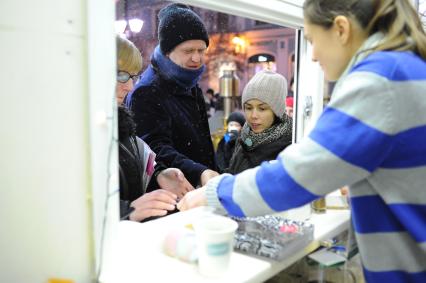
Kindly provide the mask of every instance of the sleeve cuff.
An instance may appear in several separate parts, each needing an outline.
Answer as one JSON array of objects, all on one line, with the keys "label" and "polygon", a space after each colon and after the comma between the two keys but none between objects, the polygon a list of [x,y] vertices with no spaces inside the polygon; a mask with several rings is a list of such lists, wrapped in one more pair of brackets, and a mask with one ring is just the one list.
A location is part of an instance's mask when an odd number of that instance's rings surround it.
[{"label": "sleeve cuff", "polygon": [[[178,167],[184,174],[185,176],[188,180],[194,187],[198,187],[200,185],[200,181],[201,175],[205,170],[209,169],[209,168],[201,164],[191,161],[191,165],[190,166],[186,166]],[[186,162],[185,165],[187,164]]]},{"label": "sleeve cuff", "polygon": [[215,208],[217,213],[222,214],[228,214],[226,210],[221,203],[218,196],[217,191],[219,185],[223,178],[227,176],[233,176],[229,174],[223,174],[218,176],[217,176],[209,180],[206,185],[206,193],[207,205]]}]

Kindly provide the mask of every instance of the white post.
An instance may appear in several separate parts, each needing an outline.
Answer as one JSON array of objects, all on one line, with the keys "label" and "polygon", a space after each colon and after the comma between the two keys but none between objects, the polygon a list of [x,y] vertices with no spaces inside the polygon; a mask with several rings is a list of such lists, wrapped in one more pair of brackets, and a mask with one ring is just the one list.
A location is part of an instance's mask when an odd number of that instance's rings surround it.
[{"label": "white post", "polygon": [[[0,5],[0,74],[0,92],[2,100],[0,112],[1,129],[0,148],[0,214],[2,218],[0,237],[0,282],[47,282],[52,278],[70,279],[76,282],[94,282],[99,261],[100,224],[103,219],[107,182],[117,182],[105,177],[109,168],[117,168],[116,157],[113,150],[109,164],[105,162],[110,141],[107,137],[114,131],[114,123],[109,120],[102,124],[102,111],[107,117],[112,113],[115,66],[115,47],[113,31],[114,1],[87,0],[83,1],[65,0],[60,1],[50,0],[29,1],[19,0],[1,0]],[[109,208],[117,209],[117,195],[108,199],[116,205]],[[112,210],[111,215],[118,218],[118,211]]]}]

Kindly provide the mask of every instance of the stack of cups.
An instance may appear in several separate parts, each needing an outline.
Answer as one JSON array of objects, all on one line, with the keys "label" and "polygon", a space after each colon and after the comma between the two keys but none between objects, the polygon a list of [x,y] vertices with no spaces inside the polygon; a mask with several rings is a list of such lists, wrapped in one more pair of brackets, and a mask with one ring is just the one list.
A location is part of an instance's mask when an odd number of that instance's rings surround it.
[{"label": "stack of cups", "polygon": [[201,218],[193,225],[196,235],[198,258],[199,271],[202,275],[210,277],[218,277],[227,272],[233,247],[234,235],[238,227],[237,222],[227,217],[217,215],[213,215]]}]

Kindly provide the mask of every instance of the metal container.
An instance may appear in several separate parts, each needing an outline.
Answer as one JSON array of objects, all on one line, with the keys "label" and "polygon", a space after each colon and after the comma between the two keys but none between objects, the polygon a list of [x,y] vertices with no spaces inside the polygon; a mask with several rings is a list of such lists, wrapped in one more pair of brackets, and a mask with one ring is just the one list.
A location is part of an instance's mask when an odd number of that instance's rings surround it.
[{"label": "metal container", "polygon": [[223,75],[219,78],[220,82],[220,95],[223,97],[234,97],[239,96],[239,79],[234,70],[223,70]]},{"label": "metal container", "polygon": [[224,109],[224,123],[225,123],[230,114],[234,109],[234,101],[236,97],[240,96],[239,89],[239,79],[234,70],[224,70],[223,75],[219,78],[220,90],[220,95],[223,99]]}]

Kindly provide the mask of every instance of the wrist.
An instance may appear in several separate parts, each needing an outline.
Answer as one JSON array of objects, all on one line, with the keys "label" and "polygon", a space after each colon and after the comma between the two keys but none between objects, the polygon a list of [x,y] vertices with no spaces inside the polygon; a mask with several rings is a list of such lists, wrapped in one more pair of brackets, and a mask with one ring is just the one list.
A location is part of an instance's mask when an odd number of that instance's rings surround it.
[{"label": "wrist", "polygon": [[158,177],[161,173],[163,171],[166,169],[167,169],[167,167],[163,165],[157,165],[154,170],[153,177],[154,179],[158,181],[157,177],[158,179]]},{"label": "wrist", "polygon": [[223,179],[224,177],[231,176],[233,176],[229,174],[223,174],[213,178],[207,183],[205,187],[205,191],[206,205],[210,206],[215,208],[217,213],[223,214],[227,214],[226,210],[223,206],[221,202],[217,191],[218,187]]}]

